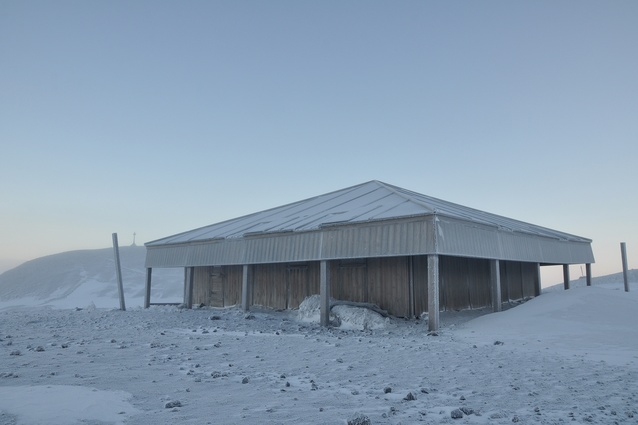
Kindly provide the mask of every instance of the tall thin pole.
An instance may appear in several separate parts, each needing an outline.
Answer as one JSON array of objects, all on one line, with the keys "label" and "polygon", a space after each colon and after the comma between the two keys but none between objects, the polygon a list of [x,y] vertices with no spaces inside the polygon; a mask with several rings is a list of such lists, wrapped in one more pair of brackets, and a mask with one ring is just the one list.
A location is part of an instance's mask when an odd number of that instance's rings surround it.
[{"label": "tall thin pole", "polygon": [[623,272],[624,286],[625,292],[629,292],[628,275],[627,257],[626,250],[626,245],[625,241],[620,243],[621,251],[622,262]]},{"label": "tall thin pole", "polygon": [[120,304],[120,308],[123,312],[126,310],[124,297],[122,277],[120,260],[118,240],[117,233],[113,233],[112,235],[115,261],[117,281],[118,281],[118,289]]}]

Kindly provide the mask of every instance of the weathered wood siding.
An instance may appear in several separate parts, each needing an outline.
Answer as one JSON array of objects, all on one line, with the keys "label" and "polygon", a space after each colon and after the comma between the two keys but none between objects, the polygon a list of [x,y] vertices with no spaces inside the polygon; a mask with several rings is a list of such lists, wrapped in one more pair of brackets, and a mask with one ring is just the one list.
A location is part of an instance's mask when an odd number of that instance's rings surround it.
[{"label": "weathered wood siding", "polygon": [[338,300],[373,303],[393,315],[404,317],[408,317],[410,313],[410,276],[409,257],[385,257],[381,258],[374,258],[343,261],[333,261],[331,269],[331,297]]},{"label": "weathered wood siding", "polygon": [[537,295],[537,287],[536,283],[539,278],[536,263],[531,263],[507,261],[500,261],[501,285],[501,297],[503,302],[515,301],[533,297]]},{"label": "weathered wood siding", "polygon": [[368,261],[368,302],[372,303],[396,316],[403,317],[409,317],[410,313],[410,274],[409,257],[384,257],[382,258],[373,258]]},{"label": "weathered wood siding", "polygon": [[319,262],[313,262],[301,264],[292,264],[288,265],[287,270],[288,302],[287,308],[291,309],[298,308],[305,298],[311,295],[318,294],[320,290],[319,269]]},{"label": "weathered wood siding", "polygon": [[252,294],[252,304],[265,306],[277,309],[291,309],[298,308],[302,301],[308,296],[319,293],[319,262],[311,263],[277,264],[255,265],[253,269]]},{"label": "weathered wood siding", "polygon": [[440,303],[441,309],[450,310],[460,310],[474,308],[479,308],[491,305],[491,294],[489,261],[480,259],[465,258],[459,257],[440,256],[440,290],[441,298]]},{"label": "weathered wood siding", "polygon": [[414,290],[414,311],[416,316],[418,317],[423,313],[428,311],[428,289],[427,285],[428,277],[428,271],[427,256],[423,255],[424,256],[416,256],[412,257],[412,269],[413,277],[412,275]]},{"label": "weathered wood siding", "polygon": [[222,307],[235,305],[240,302],[241,294],[241,278],[242,268],[238,266],[208,266],[204,267],[195,267],[193,278],[193,305],[202,304],[215,307]]},{"label": "weathered wood siding", "polygon": [[330,297],[339,300],[361,302],[367,302],[368,297],[367,290],[368,259],[359,259],[355,260],[332,261],[330,269]]},{"label": "weathered wood siding", "polygon": [[[428,310],[427,285],[427,255],[408,257],[388,257],[331,261],[331,298],[339,300],[373,303],[395,316],[408,317],[412,314],[418,316]],[[251,304],[264,306],[276,309],[295,309],[306,297],[319,293],[319,262],[310,262],[286,264],[262,264],[253,266],[251,285]],[[490,260],[445,256],[439,256],[440,310],[458,310],[491,306]],[[194,267],[193,303],[220,307],[238,305],[241,301],[242,266],[223,266],[219,267]],[[500,261],[502,302],[507,302],[537,296],[538,269],[536,263]],[[412,281],[412,296],[410,287]]]},{"label": "weathered wood siding", "polygon": [[243,266],[223,266],[224,284],[224,306],[241,305],[242,283]]}]

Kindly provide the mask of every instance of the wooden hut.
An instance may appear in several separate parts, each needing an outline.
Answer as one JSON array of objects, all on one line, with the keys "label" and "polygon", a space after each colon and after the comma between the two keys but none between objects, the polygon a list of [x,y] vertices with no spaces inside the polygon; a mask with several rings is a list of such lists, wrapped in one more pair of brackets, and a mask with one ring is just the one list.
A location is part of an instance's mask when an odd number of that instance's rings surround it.
[{"label": "wooden hut", "polygon": [[146,244],[147,291],[145,305],[150,306],[152,268],[179,267],[185,270],[184,303],[226,306],[241,304],[246,311],[251,305],[261,305],[279,309],[294,309],[308,296],[320,293],[322,301],[322,324],[328,324],[329,299],[373,303],[396,316],[413,317],[428,311],[429,329],[437,329],[440,310],[478,308],[490,306],[499,311],[503,302],[533,297],[540,294],[540,267],[547,265],[564,265],[567,289],[569,264],[586,264],[589,280],[594,259],[591,247],[591,240],[448,202],[377,181],[362,184],[286,205],[160,239]]}]

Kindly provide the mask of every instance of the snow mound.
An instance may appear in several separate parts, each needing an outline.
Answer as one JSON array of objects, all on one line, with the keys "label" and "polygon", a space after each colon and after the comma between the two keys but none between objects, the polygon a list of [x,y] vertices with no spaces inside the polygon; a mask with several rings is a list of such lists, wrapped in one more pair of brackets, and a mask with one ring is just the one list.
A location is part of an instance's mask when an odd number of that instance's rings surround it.
[{"label": "snow mound", "polygon": [[297,316],[300,321],[309,322],[318,322],[320,319],[320,295],[312,295],[305,298],[300,305],[298,311]]},{"label": "snow mound", "polygon": [[345,329],[362,330],[371,330],[384,328],[388,322],[388,318],[385,318],[379,314],[366,308],[356,307],[345,305],[337,305],[332,308],[332,312],[338,320],[341,328]]},{"label": "snow mound", "polygon": [[[366,330],[380,329],[385,328],[389,318],[385,318],[379,314],[366,308],[344,305],[337,305],[331,308],[330,321],[339,325],[338,326],[343,329]],[[318,322],[320,318],[320,295],[313,295],[308,297],[300,304],[297,317],[300,321],[309,322]],[[330,299],[331,305],[335,305],[335,300]]]}]

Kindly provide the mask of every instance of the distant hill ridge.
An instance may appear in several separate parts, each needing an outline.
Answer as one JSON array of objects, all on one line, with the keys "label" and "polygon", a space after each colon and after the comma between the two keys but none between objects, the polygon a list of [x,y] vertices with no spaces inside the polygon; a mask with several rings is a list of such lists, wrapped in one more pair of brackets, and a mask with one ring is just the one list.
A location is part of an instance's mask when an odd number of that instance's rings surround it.
[{"label": "distant hill ridge", "polygon": [[[5,305],[28,297],[31,304],[52,305],[78,291],[86,293],[88,302],[99,303],[99,299],[106,298],[111,305],[113,299],[118,299],[114,254],[112,248],[70,251],[37,258],[0,274],[0,304]],[[125,294],[134,303],[140,304],[143,299],[145,282],[145,259],[146,249],[142,246],[125,246],[119,248]],[[153,297],[159,299],[182,297],[183,291],[183,269],[164,269],[153,273]]]}]

